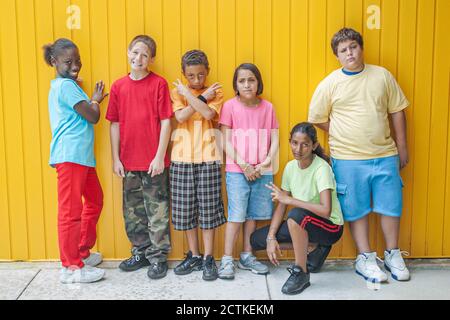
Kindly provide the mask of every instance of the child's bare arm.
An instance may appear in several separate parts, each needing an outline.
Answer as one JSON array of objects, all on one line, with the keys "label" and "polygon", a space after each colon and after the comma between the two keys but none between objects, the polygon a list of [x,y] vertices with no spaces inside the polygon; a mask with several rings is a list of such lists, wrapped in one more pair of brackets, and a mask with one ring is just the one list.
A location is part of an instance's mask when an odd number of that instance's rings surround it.
[{"label": "child's bare arm", "polygon": [[268,257],[272,264],[279,265],[279,262],[277,258],[277,252],[281,256],[280,246],[277,239],[276,240],[276,235],[283,221],[284,214],[287,206],[279,202],[273,214],[267,237],[267,245],[266,249]]},{"label": "child's bare arm", "polygon": [[176,120],[180,123],[182,123],[189,119],[195,112],[195,109],[194,109],[190,106],[185,107],[185,108],[175,111],[175,116]]},{"label": "child's bare arm", "polygon": [[271,185],[267,185],[268,188],[272,190],[271,196],[273,201],[277,200],[278,202],[283,204],[287,206],[291,206],[305,209],[314,213],[324,218],[329,219],[331,212],[332,201],[331,200],[331,189],[327,189],[320,192],[320,203],[316,204],[304,201],[299,200],[289,195],[286,191],[282,190],[272,183]]},{"label": "child's bare arm", "polygon": [[391,114],[393,128],[395,132],[395,140],[399,154],[400,162],[400,168],[404,168],[408,163],[409,159],[407,147],[406,136],[406,118],[403,110],[398,112]]},{"label": "child's bare arm", "polygon": [[246,163],[244,159],[242,159],[231,143],[231,127],[221,124],[221,129],[223,140],[223,144],[226,155],[231,159],[233,159],[237,165],[241,168],[247,180],[253,181],[260,177],[260,173],[256,169],[255,167],[251,165]]},{"label": "child's bare arm", "polygon": [[158,148],[155,157],[150,164],[149,168],[148,173],[153,177],[160,174],[164,171],[164,160],[167,149],[169,143],[171,132],[171,126],[170,119],[161,120],[161,128]]},{"label": "child's bare arm", "polygon": [[[209,107],[206,103],[202,101],[192,94],[188,88],[178,79],[177,80],[174,84],[177,88],[179,94],[183,95],[186,99],[188,103],[193,109],[201,114],[206,120],[210,120],[214,118],[216,114],[216,111]],[[215,82],[211,87],[207,89],[207,95],[208,97],[217,89],[221,87],[221,85]]]},{"label": "child's bare arm", "polygon": [[99,121],[100,116],[100,112],[99,105],[108,94],[109,93],[103,94],[103,91],[105,86],[102,80],[96,83],[95,91],[92,96],[91,102],[83,101],[80,102],[75,105],[74,108],[77,112],[89,122],[95,124]]},{"label": "child's bare arm", "polygon": [[[265,160],[261,163],[257,165],[256,166],[256,170],[260,172],[261,173],[263,173],[265,169],[269,167],[271,164],[273,167],[274,162],[277,158],[277,154],[279,147],[279,130],[277,129],[272,129],[271,132],[271,146],[268,154]],[[272,171],[276,169],[272,167]]]},{"label": "child's bare arm", "polygon": [[321,123],[314,123],[315,126],[321,129],[326,132],[329,132],[329,126],[330,122],[328,121],[329,122]]},{"label": "child's bare arm", "polygon": [[118,122],[111,122],[110,129],[110,136],[111,146],[113,165],[113,172],[120,177],[125,177],[123,164],[121,163],[119,155],[120,147],[120,127]]}]

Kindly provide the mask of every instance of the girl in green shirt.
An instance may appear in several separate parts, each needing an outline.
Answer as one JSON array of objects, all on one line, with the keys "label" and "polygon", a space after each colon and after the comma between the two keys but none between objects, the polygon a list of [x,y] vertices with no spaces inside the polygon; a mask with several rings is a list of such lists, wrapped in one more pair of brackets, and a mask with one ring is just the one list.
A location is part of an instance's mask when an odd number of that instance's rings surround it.
[{"label": "girl in green shirt", "polygon": [[[286,294],[298,294],[309,286],[310,272],[318,272],[331,249],[331,245],[337,242],[343,234],[343,218],[336,192],[336,184],[329,160],[317,140],[317,132],[311,123],[303,122],[295,126],[290,133],[290,145],[295,160],[288,162],[284,170],[281,189],[273,184],[265,186],[272,191],[272,201],[279,201],[270,225],[257,230],[251,236],[252,247],[256,250],[266,249],[270,261],[275,265],[279,265],[277,258],[277,253],[281,255],[281,249],[293,249],[295,256],[295,264],[287,270],[292,273],[282,288],[282,292]],[[294,208],[288,212],[287,220],[283,220],[287,205]]]}]

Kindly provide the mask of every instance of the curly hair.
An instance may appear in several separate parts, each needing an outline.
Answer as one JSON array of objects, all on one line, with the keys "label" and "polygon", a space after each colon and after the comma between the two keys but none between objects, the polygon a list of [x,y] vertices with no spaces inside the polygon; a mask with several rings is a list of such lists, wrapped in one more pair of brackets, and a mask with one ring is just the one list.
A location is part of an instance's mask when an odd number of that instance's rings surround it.
[{"label": "curly hair", "polygon": [[331,46],[334,54],[337,56],[337,50],[339,43],[349,40],[355,40],[360,46],[362,50],[363,48],[363,39],[360,33],[350,28],[343,28],[336,33],[335,33],[331,41]]},{"label": "curly hair", "polygon": [[191,50],[186,52],[183,56],[181,60],[181,67],[184,73],[185,71],[186,66],[199,65],[204,65],[208,71],[209,69],[209,64],[208,59],[206,55],[203,51],[199,50]]}]

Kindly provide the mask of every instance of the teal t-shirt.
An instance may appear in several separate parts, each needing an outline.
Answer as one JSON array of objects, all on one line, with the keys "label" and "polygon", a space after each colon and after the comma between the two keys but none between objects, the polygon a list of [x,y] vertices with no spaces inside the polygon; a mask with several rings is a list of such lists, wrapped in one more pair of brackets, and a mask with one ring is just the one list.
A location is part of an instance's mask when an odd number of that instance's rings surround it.
[{"label": "teal t-shirt", "polygon": [[94,134],[93,125],[87,121],[84,117],[77,113],[74,107],[79,102],[84,100],[89,101],[89,97],[84,92],[75,81],[67,78],[57,78],[52,80],[48,98],[49,113],[52,136],[50,148],[50,157],[49,164],[53,166],[58,163],[69,162],[91,167],[95,167],[95,161],[93,148],[94,144]]},{"label": "teal t-shirt", "polygon": [[310,166],[304,169],[300,168],[297,160],[293,160],[287,163],[283,173],[282,182],[282,189],[291,193],[293,197],[299,200],[315,204],[320,204],[320,192],[321,192],[327,189],[332,189],[332,208],[330,217],[330,221],[337,225],[341,225],[344,223],[341,209],[336,192],[336,183],[332,169],[326,161],[316,155]]}]

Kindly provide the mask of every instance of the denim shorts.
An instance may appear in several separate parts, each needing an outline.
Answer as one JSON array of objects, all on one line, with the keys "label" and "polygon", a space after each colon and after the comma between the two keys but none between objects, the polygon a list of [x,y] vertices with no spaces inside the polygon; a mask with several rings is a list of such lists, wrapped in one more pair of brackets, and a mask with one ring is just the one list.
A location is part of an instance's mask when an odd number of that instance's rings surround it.
[{"label": "denim shorts", "polygon": [[335,175],[337,186],[337,193],[343,214],[345,220],[350,222],[358,220],[370,213],[375,212],[383,215],[395,217],[400,217],[402,212],[402,191],[403,183],[399,171],[399,157],[398,155],[388,157],[365,160],[342,160],[332,159],[332,167]]},{"label": "denim shorts", "polygon": [[251,182],[246,180],[244,173],[226,172],[226,184],[228,203],[228,222],[244,222],[247,220],[268,220],[272,218],[273,206],[271,195],[271,190],[265,187],[265,185],[273,181],[273,175],[263,175],[256,180]]}]

